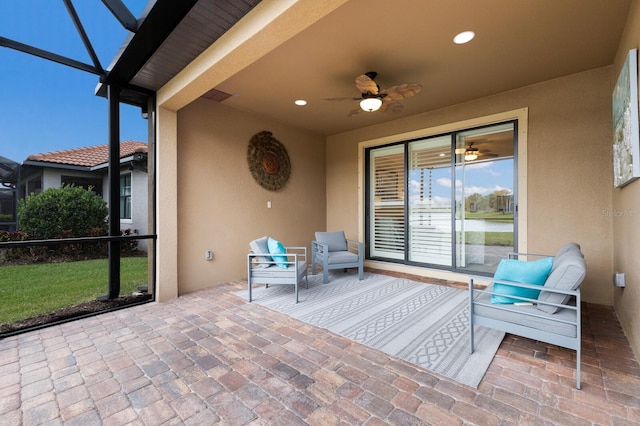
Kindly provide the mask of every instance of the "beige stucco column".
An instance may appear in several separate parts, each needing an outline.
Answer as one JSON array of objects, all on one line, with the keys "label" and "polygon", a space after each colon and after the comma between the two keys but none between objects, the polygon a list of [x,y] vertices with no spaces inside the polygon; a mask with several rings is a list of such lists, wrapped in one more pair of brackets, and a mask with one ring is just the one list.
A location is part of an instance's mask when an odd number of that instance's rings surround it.
[{"label": "beige stucco column", "polygon": [[178,297],[178,261],[177,256],[178,234],[177,181],[177,112],[158,107],[157,112],[156,144],[157,166],[158,173],[156,177],[156,213],[158,228],[158,233],[156,257],[156,301],[162,302]]}]

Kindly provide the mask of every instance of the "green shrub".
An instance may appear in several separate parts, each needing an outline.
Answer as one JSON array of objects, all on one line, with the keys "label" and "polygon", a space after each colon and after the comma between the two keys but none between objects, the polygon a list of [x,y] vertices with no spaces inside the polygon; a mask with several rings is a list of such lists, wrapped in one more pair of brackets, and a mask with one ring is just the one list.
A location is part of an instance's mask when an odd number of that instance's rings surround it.
[{"label": "green shrub", "polygon": [[21,231],[28,234],[28,239],[46,239],[93,236],[106,232],[107,227],[106,218],[108,214],[108,210],[103,199],[84,188],[71,185],[58,188],[50,188],[36,195],[32,194],[19,202],[18,215]]}]

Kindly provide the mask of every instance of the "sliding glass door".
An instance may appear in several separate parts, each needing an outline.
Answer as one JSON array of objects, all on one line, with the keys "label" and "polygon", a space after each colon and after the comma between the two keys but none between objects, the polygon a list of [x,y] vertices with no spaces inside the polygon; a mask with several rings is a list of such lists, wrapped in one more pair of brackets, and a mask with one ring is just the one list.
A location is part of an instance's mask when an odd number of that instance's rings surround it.
[{"label": "sliding glass door", "polygon": [[515,123],[508,123],[451,133],[368,150],[367,221],[367,238],[369,258],[381,259],[410,264],[421,264],[444,269],[484,273],[494,272],[498,262],[506,253],[514,251],[516,211],[515,198]]},{"label": "sliding glass door", "polygon": [[468,271],[493,273],[500,259],[506,257],[508,253],[514,251],[515,220],[514,185],[514,123],[507,124],[463,132],[456,134],[456,157],[455,168],[456,184],[455,197],[456,213],[455,217],[456,269],[463,269]]},{"label": "sliding glass door", "polygon": [[451,136],[446,136],[426,139],[409,143],[409,204],[408,219],[409,226],[408,245],[408,259],[412,262],[426,263],[447,266],[451,266],[452,258],[452,220],[451,183],[452,179],[451,164]]}]

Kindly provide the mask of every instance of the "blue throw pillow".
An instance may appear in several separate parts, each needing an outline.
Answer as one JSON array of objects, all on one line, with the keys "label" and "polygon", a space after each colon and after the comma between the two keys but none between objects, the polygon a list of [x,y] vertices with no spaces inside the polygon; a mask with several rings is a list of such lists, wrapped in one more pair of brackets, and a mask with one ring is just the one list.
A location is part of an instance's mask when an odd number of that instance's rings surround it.
[{"label": "blue throw pillow", "polygon": [[286,250],[282,243],[270,237],[269,236],[267,245],[272,259],[278,267],[285,269],[288,268],[288,264],[286,264],[287,260],[287,256],[277,256],[280,254],[285,254]]},{"label": "blue throw pillow", "polygon": [[[505,280],[529,284],[543,286],[551,271],[553,264],[553,258],[549,257],[534,261],[522,261],[514,259],[502,259],[494,275],[494,280]],[[495,292],[532,299],[537,299],[540,290],[527,289],[498,283],[494,283],[493,287]],[[509,304],[526,301],[493,294],[491,298],[491,302],[497,304]]]}]

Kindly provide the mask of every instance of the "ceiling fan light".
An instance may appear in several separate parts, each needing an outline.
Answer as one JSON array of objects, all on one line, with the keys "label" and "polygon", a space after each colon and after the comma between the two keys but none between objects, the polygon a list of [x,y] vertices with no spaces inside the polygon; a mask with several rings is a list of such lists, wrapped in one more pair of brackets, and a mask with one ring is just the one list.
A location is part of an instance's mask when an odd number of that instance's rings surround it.
[{"label": "ceiling fan light", "polygon": [[361,99],[360,104],[361,109],[367,112],[372,112],[376,111],[380,108],[382,104],[382,100],[378,98],[373,97],[369,98]]},{"label": "ceiling fan light", "polygon": [[464,160],[467,161],[472,161],[477,159],[478,157],[478,151],[475,149],[471,149],[464,152]]}]

